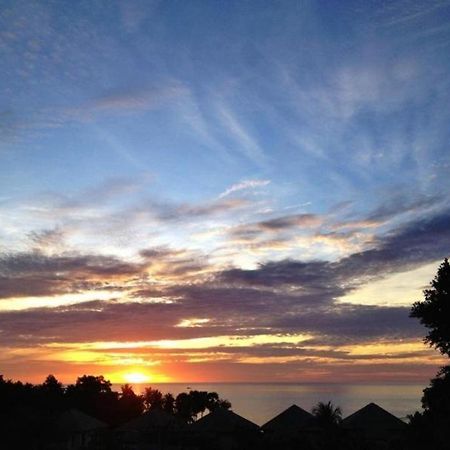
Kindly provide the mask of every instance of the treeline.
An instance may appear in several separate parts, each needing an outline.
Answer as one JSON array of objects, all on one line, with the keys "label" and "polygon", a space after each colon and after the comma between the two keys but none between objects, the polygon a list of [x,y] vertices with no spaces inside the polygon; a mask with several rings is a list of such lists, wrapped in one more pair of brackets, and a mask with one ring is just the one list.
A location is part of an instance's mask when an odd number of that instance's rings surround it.
[{"label": "treeline", "polygon": [[[450,365],[446,365],[441,368],[436,377],[431,380],[429,387],[425,388],[423,392],[422,402],[423,412],[417,412],[409,418],[413,435],[414,448],[422,449],[445,450],[450,449]],[[439,267],[436,275],[430,283],[429,288],[423,291],[424,299],[416,302],[412,305],[410,316],[419,319],[421,324],[427,328],[428,332],[423,341],[438,350],[444,356],[450,359],[450,263],[446,257]]]},{"label": "treeline", "polygon": [[120,392],[113,391],[111,382],[107,380],[102,376],[84,375],[78,378],[75,383],[64,387],[53,375],[49,375],[43,383],[35,385],[18,381],[6,380],[0,374],[0,420],[7,420],[15,416],[22,422],[28,417],[44,419],[69,409],[75,408],[112,426],[126,422],[146,411],[161,410],[174,415],[186,423],[191,423],[208,411],[212,411],[218,407],[229,409],[232,404],[227,400],[221,399],[216,392],[210,392],[193,390],[181,393],[175,397],[170,393],[164,393],[150,387],[146,388],[143,394],[135,393],[132,386],[128,384],[121,386]]}]

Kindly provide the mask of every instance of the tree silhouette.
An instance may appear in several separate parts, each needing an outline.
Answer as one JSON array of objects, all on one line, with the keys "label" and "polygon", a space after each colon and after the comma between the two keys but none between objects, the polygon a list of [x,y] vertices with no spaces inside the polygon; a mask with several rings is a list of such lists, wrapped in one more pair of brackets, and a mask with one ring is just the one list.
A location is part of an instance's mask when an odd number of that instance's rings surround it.
[{"label": "tree silhouette", "polygon": [[208,392],[204,391],[191,390],[189,394],[191,405],[191,411],[193,416],[199,415],[203,416],[208,404]]},{"label": "tree silhouette", "polygon": [[105,379],[103,375],[98,376],[90,375],[84,375],[77,378],[75,388],[81,392],[92,395],[109,393],[112,392],[112,385],[110,381]]},{"label": "tree silhouette", "polygon": [[[410,448],[414,449],[431,448],[435,450],[447,450],[450,439],[450,366],[444,366],[430,382],[430,386],[424,389],[422,400],[423,413],[417,412],[409,417],[411,429],[410,440]],[[450,265],[447,258],[439,267],[435,278],[431,281],[429,289],[424,290],[424,300],[414,303],[409,316],[420,319],[420,323],[430,330],[424,340],[424,341],[444,354],[450,357]]]},{"label": "tree silhouette", "polygon": [[322,402],[318,402],[317,405],[312,408],[312,413],[316,420],[319,425],[325,427],[332,427],[337,425],[341,423],[342,417],[342,411],[340,407],[334,406],[332,402],[328,401],[327,403]]},{"label": "tree silhouette", "polygon": [[450,421],[450,366],[444,366],[439,372],[436,378],[433,378],[430,382],[430,386],[424,389],[424,394],[422,398],[422,405],[424,409],[434,416],[438,416],[447,417]]},{"label": "tree silhouette", "polygon": [[175,400],[174,396],[170,393],[166,393],[163,398],[162,403],[162,408],[165,412],[170,414],[174,414],[175,410]]},{"label": "tree silhouette", "polygon": [[315,419],[316,424],[323,429],[324,432],[320,433],[316,438],[315,444],[318,446],[310,448],[317,448],[321,450],[347,450],[355,447],[351,447],[343,435],[343,430],[340,426],[342,419],[342,411],[340,407],[336,406],[329,400],[327,403],[319,402],[312,408],[312,413]]},{"label": "tree silhouette", "polygon": [[424,339],[425,342],[439,350],[443,354],[450,356],[450,266],[447,257],[439,267],[436,277],[431,281],[429,289],[424,290],[424,300],[413,303],[410,316],[416,318],[420,319],[420,323],[431,330]]},{"label": "tree silhouette", "polygon": [[183,392],[178,394],[175,400],[175,411],[177,416],[187,423],[192,423],[193,419],[192,403],[191,398],[188,393]]},{"label": "tree silhouette", "polygon": [[75,385],[69,385],[66,389],[66,396],[70,406],[78,409],[92,416],[102,420],[108,423],[116,423],[118,412],[118,393],[113,391],[111,382],[107,380],[102,376],[84,375],[77,379]]},{"label": "tree silhouette", "polygon": [[62,383],[59,382],[54,375],[50,374],[51,375],[48,375],[46,379],[42,385],[43,390],[47,392],[51,392],[61,394],[63,393],[63,387]]},{"label": "tree silhouette", "polygon": [[206,407],[210,412],[213,411],[218,408],[230,409],[231,408],[231,404],[228,400],[220,398],[218,394],[215,392],[208,392],[207,395],[207,400]]},{"label": "tree silhouette", "polygon": [[180,393],[175,400],[175,409],[176,413],[180,418],[188,423],[195,421],[198,417],[198,415],[203,416],[206,410],[212,411],[219,407],[226,409],[231,408],[231,403],[227,400],[221,399],[217,393],[204,391],[191,390],[189,393]]},{"label": "tree silhouette", "polygon": [[418,412],[408,417],[410,425],[409,448],[413,450],[431,449],[436,450],[448,450],[450,439],[450,366],[445,366],[438,372],[437,376],[430,381],[430,386],[423,390],[422,405],[424,409],[423,413]]},{"label": "tree silhouette", "polygon": [[[113,391],[111,382],[102,376],[84,375],[78,378],[75,383],[65,388],[53,375],[49,375],[42,384],[34,385],[18,381],[6,380],[0,373],[0,426],[2,433],[0,449],[4,450],[26,448],[32,449],[67,448],[58,440],[68,438],[57,426],[58,419],[69,410],[75,409],[113,426],[125,423],[142,414],[144,407],[148,410],[161,410],[169,414],[176,415],[187,423],[192,423],[207,410],[211,411],[218,407],[230,408],[231,404],[226,400],[221,399],[216,392],[192,391],[179,394],[176,398],[170,393],[164,395],[157,389],[147,388],[144,395],[137,395],[130,384],[122,385],[120,393]],[[104,435],[98,437],[100,446],[89,447],[82,448],[118,448],[109,440],[115,437],[106,430]]]},{"label": "tree silhouette", "polygon": [[163,410],[163,394],[158,389],[154,389],[150,387],[146,387],[145,391],[143,396],[145,408],[147,411],[154,410]]},{"label": "tree silhouette", "polygon": [[36,388],[40,395],[42,399],[42,403],[46,403],[47,409],[53,412],[62,409],[64,406],[64,389],[62,384],[57,380],[55,376],[50,374],[47,377],[43,384],[36,386]]},{"label": "tree silhouette", "polygon": [[119,422],[125,422],[135,417],[139,416],[143,412],[144,408],[144,404],[143,397],[134,393],[133,388],[128,384],[124,384],[126,385],[121,386],[121,392],[119,395],[119,405],[120,416],[118,419]]}]

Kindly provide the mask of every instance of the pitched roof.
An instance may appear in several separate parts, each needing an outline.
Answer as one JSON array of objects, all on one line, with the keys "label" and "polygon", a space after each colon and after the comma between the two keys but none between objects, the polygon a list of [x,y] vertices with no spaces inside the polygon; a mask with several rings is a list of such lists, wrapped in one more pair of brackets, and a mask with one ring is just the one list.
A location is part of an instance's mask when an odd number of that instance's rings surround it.
[{"label": "pitched roof", "polygon": [[308,412],[298,406],[294,404],[270,420],[261,427],[264,431],[279,432],[294,431],[300,428],[311,425],[314,419],[314,417]]},{"label": "pitched roof", "polygon": [[193,424],[195,428],[202,431],[221,432],[250,431],[256,432],[260,429],[258,425],[246,419],[230,410],[227,410],[223,408],[217,408]]},{"label": "pitched roof", "polygon": [[150,429],[176,427],[181,426],[181,422],[177,418],[170,414],[164,411],[158,410],[153,410],[145,413],[135,418],[124,424],[117,429],[120,431],[145,431]]},{"label": "pitched roof", "polygon": [[349,428],[366,430],[370,431],[377,430],[397,430],[405,428],[407,425],[401,420],[374,403],[370,403],[344,419],[342,423],[344,427]]},{"label": "pitched roof", "polygon": [[84,432],[108,427],[107,424],[76,409],[70,409],[61,414],[57,419],[56,424],[59,430],[66,432]]}]

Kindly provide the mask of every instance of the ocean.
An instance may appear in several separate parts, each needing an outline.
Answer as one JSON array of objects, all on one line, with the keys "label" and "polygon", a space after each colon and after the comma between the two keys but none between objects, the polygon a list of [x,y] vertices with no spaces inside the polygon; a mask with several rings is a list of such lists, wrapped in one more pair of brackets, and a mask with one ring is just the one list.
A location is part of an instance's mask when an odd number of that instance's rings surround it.
[{"label": "ocean", "polygon": [[[399,418],[405,419],[407,415],[421,409],[421,402],[422,392],[426,385],[418,384],[276,384],[240,383],[194,383],[190,384],[182,383],[155,383],[151,384],[134,385],[135,392],[142,392],[147,385],[157,389],[164,393],[170,392],[174,395],[191,390],[216,391],[220,397],[228,399],[232,404],[233,411],[257,424],[261,425],[294,403],[308,411],[319,401],[325,402],[332,401],[336,406],[340,406],[343,412],[343,418],[369,403],[374,402]],[[119,390],[121,385],[113,385],[114,390]]]}]

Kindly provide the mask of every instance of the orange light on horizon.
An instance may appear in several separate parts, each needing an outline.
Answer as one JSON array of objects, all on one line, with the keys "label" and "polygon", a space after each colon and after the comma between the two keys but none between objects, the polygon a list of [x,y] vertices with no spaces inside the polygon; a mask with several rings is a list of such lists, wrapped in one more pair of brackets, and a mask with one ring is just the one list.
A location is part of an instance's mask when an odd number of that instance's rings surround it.
[{"label": "orange light on horizon", "polygon": [[152,377],[148,375],[141,372],[129,372],[123,374],[123,379],[128,383],[138,384],[143,383],[147,383],[151,381],[152,381]]},{"label": "orange light on horizon", "polygon": [[139,367],[131,367],[125,371],[105,373],[107,374],[104,376],[114,384],[125,384],[123,383],[134,385],[138,384],[157,383],[161,383],[168,382],[172,381],[172,378],[164,374],[158,373],[149,373]]}]

